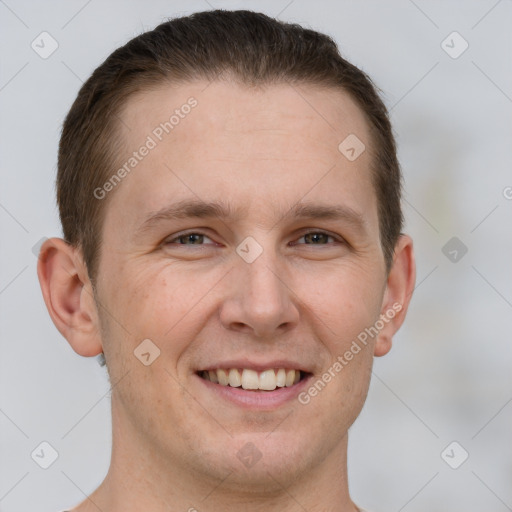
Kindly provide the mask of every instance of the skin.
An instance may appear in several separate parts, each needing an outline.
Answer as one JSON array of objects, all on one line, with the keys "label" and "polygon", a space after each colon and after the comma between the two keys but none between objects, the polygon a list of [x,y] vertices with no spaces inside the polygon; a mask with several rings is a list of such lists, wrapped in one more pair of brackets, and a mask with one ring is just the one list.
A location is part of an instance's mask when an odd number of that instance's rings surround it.
[{"label": "skin", "polygon": [[[38,272],[45,301],[54,322],[76,352],[86,357],[104,352],[112,385],[113,444],[110,471],[98,489],[73,510],[80,511],[196,510],[218,512],[242,505],[245,511],[357,511],[349,495],[347,481],[347,431],[357,417],[366,397],[374,358],[390,351],[393,336],[402,324],[414,286],[415,268],[411,238],[403,234],[398,241],[391,271],[387,273],[380,241],[376,197],[370,178],[370,150],[351,163],[337,147],[352,132],[370,148],[369,129],[360,108],[343,92],[308,86],[273,85],[260,90],[221,81],[210,83],[197,82],[147,91],[131,99],[122,114],[126,155],[120,155],[121,164],[169,114],[193,96],[199,103],[107,197],[96,291],[94,291],[80,252],[56,237],[46,241],[41,250]],[[291,359],[306,364],[317,380],[366,328],[372,325],[397,302],[403,309],[305,406],[294,399],[270,411],[244,410],[207,389],[194,372],[222,360],[244,357],[250,360]],[[138,230],[148,215],[183,199],[226,202],[241,213],[235,218],[165,219],[142,232]],[[283,217],[299,201],[350,208],[360,216],[361,224],[338,220]],[[160,350],[160,356],[147,367],[132,354],[141,341],[149,338]],[[252,236],[264,250],[254,262],[246,263],[235,250],[247,236]],[[261,460],[247,469],[236,453],[250,441],[261,452]],[[206,235],[198,245],[176,237],[185,231]],[[313,239],[303,236],[309,231],[328,233]]]}]

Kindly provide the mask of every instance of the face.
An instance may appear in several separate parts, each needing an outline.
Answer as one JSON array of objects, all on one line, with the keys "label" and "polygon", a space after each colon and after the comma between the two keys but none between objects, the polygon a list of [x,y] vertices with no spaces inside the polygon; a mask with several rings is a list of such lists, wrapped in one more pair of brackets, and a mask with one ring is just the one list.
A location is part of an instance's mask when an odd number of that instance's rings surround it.
[{"label": "face", "polygon": [[[172,459],[175,466],[215,480],[231,472],[231,485],[274,485],[268,474],[281,481],[305,472],[340,451],[348,429],[360,411],[367,392],[376,340],[370,338],[349,361],[345,355],[359,335],[380,319],[386,288],[386,270],[379,234],[376,196],[371,182],[369,150],[351,162],[337,147],[350,134],[354,134],[369,148],[369,132],[362,113],[349,97],[338,91],[308,87],[270,86],[263,90],[251,90],[231,83],[196,83],[149,91],[132,98],[122,115],[126,153],[120,156],[120,167],[137,151],[140,159],[109,193],[104,222],[96,295],[103,334],[103,348],[114,387],[112,396],[115,426],[145,454],[154,454],[154,465]],[[178,119],[168,133],[161,127],[178,108]],[[156,144],[141,158],[141,145],[153,146],[148,137]],[[320,379],[317,393],[307,391]],[[196,106],[183,108],[192,96]],[[342,370],[334,363],[343,359]],[[331,379],[321,378],[330,370]]]}]

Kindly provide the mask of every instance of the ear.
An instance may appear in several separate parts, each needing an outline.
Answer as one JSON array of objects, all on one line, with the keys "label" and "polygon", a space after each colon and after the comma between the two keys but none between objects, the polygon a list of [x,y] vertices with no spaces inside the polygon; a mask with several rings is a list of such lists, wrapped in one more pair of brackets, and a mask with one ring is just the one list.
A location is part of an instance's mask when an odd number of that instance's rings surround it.
[{"label": "ear", "polygon": [[102,352],[102,347],[97,310],[93,295],[92,285],[88,277],[87,270],[79,249],[73,247],[60,238],[52,238],[45,241],[41,247],[38,261],[37,272],[45,303],[52,320],[59,331],[67,340],[75,352],[86,357],[94,356]]},{"label": "ear", "polygon": [[400,235],[399,239],[395,247],[393,263],[388,276],[383,302],[380,319],[384,325],[378,335],[374,351],[374,356],[382,356],[388,353],[391,348],[393,335],[396,333],[404,321],[411,297],[414,289],[416,273],[412,239],[407,235]]}]

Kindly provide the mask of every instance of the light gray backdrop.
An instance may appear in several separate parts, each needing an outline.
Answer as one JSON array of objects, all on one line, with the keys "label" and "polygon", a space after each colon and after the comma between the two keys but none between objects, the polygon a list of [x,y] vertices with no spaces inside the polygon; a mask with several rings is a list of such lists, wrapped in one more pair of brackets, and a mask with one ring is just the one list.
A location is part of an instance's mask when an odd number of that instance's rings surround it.
[{"label": "light gray backdrop", "polygon": [[[0,66],[1,150],[0,222],[1,233],[0,296],[1,331],[0,380],[0,508],[1,512],[53,512],[78,503],[102,481],[109,465],[111,434],[108,380],[96,359],[77,356],[53,326],[44,305],[37,280],[34,248],[42,237],[61,236],[53,192],[58,142],[62,121],[83,81],[118,46],[169,17],[214,8],[249,8],[327,32],[337,40],[344,55],[368,72],[382,90],[394,123],[406,184],[404,204],[408,231],[415,240],[418,271],[417,287],[407,320],[388,356],[377,360],[367,404],[351,432],[349,456],[350,487],[355,501],[374,512],[457,511],[472,512],[512,510],[512,384],[510,335],[512,299],[512,171],[512,4],[511,0],[449,1],[404,0],[386,1],[198,1],[0,0],[1,60]],[[40,467],[52,461],[52,450],[41,442],[48,442],[59,455],[47,470]]]}]

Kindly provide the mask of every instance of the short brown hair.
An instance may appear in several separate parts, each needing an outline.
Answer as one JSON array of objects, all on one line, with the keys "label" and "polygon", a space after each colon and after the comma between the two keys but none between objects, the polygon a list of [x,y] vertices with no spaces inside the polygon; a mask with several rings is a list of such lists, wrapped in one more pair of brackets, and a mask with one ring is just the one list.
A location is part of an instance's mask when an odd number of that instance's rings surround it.
[{"label": "short brown hair", "polygon": [[82,250],[89,275],[94,285],[102,237],[102,223],[107,200],[97,200],[93,191],[104,184],[110,171],[115,168],[122,144],[119,133],[120,112],[133,94],[166,83],[185,83],[200,79],[215,80],[225,71],[240,84],[261,86],[280,83],[309,84],[339,89],[347,93],[363,111],[369,126],[372,139],[372,178],[377,198],[381,243],[388,271],[393,257],[394,247],[402,229],[403,219],[400,202],[401,192],[401,173],[396,154],[396,146],[386,108],[369,76],[340,56],[336,43],[329,36],[297,25],[279,21],[260,13],[244,10],[231,11],[213,10],[172,19],[133,39],[113,52],[93,73],[81,88],[64,122],[59,147],[57,183],[57,199],[65,241]]}]

